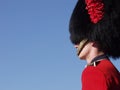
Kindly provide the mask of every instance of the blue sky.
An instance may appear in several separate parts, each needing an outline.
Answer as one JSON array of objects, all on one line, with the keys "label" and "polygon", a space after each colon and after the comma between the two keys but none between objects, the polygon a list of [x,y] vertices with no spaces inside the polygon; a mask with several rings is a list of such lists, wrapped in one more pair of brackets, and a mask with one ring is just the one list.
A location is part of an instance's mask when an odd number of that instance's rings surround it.
[{"label": "blue sky", "polygon": [[[80,90],[81,88],[81,84],[80,77],[85,65],[85,61],[80,61],[76,55],[76,51],[71,43],[69,39],[69,34],[68,30],[69,20],[70,17],[77,0],[47,0],[49,1],[41,0],[0,0],[0,90]],[[120,61],[119,60],[113,62],[120,71],[120,69],[119,65]]]}]

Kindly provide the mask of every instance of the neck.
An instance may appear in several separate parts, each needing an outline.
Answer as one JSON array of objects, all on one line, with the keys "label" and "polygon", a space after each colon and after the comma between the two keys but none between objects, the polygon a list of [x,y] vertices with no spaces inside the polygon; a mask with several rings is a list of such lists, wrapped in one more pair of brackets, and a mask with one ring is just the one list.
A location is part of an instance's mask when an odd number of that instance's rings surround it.
[{"label": "neck", "polygon": [[92,50],[91,52],[86,59],[87,63],[88,64],[92,62],[92,61],[95,57],[105,54],[102,52],[100,52]]}]

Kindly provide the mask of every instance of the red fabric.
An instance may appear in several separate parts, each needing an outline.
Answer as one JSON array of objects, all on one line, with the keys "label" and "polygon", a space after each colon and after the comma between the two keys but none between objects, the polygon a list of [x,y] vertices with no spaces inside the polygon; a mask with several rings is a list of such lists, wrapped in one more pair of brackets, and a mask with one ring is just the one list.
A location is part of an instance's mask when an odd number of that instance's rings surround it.
[{"label": "red fabric", "polygon": [[102,60],[96,67],[92,66],[90,66],[86,67],[82,74],[82,90],[120,90],[120,74],[114,66],[109,60]]},{"label": "red fabric", "polygon": [[104,3],[103,5],[102,0],[85,0],[87,6],[86,7],[87,11],[88,9],[88,14],[89,14],[92,22],[95,23],[96,23],[102,19],[104,14]]}]

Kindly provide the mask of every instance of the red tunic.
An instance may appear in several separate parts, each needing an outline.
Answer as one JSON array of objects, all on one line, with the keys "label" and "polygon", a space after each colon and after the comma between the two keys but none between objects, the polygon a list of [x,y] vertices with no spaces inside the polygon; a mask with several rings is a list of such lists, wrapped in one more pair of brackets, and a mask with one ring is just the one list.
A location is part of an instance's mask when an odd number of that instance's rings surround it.
[{"label": "red tunic", "polygon": [[82,90],[120,90],[120,74],[113,64],[108,60],[102,60],[102,62],[101,60],[97,66],[87,66],[84,70],[82,74]]}]

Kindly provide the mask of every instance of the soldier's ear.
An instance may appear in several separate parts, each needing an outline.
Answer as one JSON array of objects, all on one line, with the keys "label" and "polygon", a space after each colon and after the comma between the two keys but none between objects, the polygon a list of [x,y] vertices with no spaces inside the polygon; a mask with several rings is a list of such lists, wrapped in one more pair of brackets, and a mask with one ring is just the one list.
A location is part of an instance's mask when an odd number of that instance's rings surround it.
[{"label": "soldier's ear", "polygon": [[92,46],[98,48],[98,44],[96,42],[92,42]]}]

